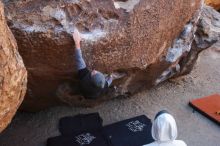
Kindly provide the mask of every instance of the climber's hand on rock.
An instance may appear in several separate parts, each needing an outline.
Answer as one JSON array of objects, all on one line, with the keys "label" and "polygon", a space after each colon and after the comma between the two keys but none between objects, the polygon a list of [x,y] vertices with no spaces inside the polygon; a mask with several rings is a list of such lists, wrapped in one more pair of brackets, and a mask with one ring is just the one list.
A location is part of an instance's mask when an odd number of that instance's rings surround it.
[{"label": "climber's hand on rock", "polygon": [[80,44],[81,40],[80,34],[78,30],[78,29],[75,28],[74,32],[73,33],[73,38],[75,42],[76,48],[80,48]]}]

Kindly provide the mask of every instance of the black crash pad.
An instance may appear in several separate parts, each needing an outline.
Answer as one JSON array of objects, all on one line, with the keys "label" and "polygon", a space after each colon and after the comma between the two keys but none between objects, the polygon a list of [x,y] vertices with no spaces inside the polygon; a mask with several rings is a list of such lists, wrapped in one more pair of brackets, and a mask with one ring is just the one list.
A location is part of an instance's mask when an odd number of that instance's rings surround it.
[{"label": "black crash pad", "polygon": [[79,134],[73,135],[57,136],[58,137],[49,138],[47,141],[47,146],[109,146],[106,139],[105,138],[99,131],[93,132],[95,131],[91,132],[87,131],[88,132],[83,132]]},{"label": "black crash pad", "polygon": [[129,119],[109,125],[102,127],[102,120],[98,113],[94,113],[92,114],[83,115],[79,115],[72,117],[65,117],[60,120],[59,129],[62,135],[57,137],[49,138],[47,142],[47,146],[104,146],[139,146],[153,142],[153,139],[151,135],[151,128],[152,124],[150,119],[145,116],[144,115]]},{"label": "black crash pad", "polygon": [[93,113],[89,114],[80,114],[73,117],[65,117],[60,119],[59,124],[59,130],[62,135],[69,135],[76,134],[80,133],[84,131],[95,131],[99,130],[103,127],[102,125],[103,121],[102,119],[99,115],[99,113]]},{"label": "black crash pad", "polygon": [[113,146],[142,146],[142,145],[150,143],[154,141],[151,135],[151,131],[152,123],[150,119],[148,119],[145,115],[141,115],[143,116],[140,116],[126,120],[109,125],[104,127],[103,130],[104,135],[105,135]]}]

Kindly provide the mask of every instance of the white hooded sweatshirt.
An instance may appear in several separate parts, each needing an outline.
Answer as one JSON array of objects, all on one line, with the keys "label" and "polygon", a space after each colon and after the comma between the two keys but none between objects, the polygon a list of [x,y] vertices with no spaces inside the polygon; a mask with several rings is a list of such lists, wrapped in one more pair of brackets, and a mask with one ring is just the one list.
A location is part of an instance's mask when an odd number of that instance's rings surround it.
[{"label": "white hooded sweatshirt", "polygon": [[180,140],[176,140],[177,136],[177,128],[175,120],[172,115],[171,115],[167,113],[164,113],[160,115],[154,120],[151,131],[153,139],[156,141],[150,144],[144,145],[145,146],[187,146],[184,142]]}]

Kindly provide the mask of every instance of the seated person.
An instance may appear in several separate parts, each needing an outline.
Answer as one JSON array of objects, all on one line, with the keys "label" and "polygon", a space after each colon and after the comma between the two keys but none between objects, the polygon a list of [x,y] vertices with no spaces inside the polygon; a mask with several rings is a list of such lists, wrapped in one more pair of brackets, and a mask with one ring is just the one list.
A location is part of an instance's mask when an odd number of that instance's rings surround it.
[{"label": "seated person", "polygon": [[177,136],[177,127],[176,122],[173,116],[166,111],[164,110],[165,111],[161,111],[156,115],[154,120],[153,123],[151,131],[152,137],[156,141],[150,144],[144,145],[145,146],[187,146],[184,142],[180,140],[176,140]]}]

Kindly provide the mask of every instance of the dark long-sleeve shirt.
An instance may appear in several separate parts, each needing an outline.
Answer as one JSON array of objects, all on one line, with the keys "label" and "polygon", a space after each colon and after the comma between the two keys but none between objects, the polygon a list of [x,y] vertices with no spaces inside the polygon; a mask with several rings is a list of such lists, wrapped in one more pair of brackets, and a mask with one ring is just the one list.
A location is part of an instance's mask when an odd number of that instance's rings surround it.
[{"label": "dark long-sleeve shirt", "polygon": [[[76,65],[78,72],[80,80],[81,79],[86,76],[86,74],[90,73],[90,72],[87,68],[86,64],[83,58],[81,49],[79,48],[77,49],[75,49],[75,55]],[[107,77],[106,80],[107,84],[108,82],[108,87],[111,85],[112,81],[113,81],[111,77]]]},{"label": "dark long-sleeve shirt", "polygon": [[81,84],[80,85],[82,94],[86,97],[89,98],[96,98],[107,91],[107,89],[111,84],[113,79],[111,77],[107,77],[106,79],[106,83],[104,88],[103,89],[99,89],[92,84],[91,81],[91,72],[87,67],[82,55],[81,49],[79,48],[77,49],[75,49],[75,56],[77,71],[78,69],[78,74],[80,81]]}]

